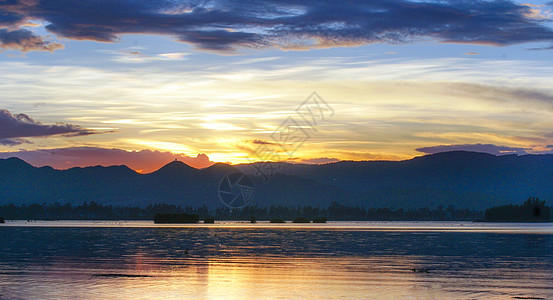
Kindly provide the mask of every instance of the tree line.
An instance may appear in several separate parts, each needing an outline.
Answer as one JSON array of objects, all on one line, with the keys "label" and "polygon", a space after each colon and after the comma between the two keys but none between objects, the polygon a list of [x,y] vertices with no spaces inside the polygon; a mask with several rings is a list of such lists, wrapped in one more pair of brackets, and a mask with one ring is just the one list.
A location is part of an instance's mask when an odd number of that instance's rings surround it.
[{"label": "tree line", "polygon": [[258,220],[268,220],[275,219],[292,220],[299,217],[309,219],[323,217],[329,220],[342,221],[397,221],[401,220],[414,221],[433,221],[468,220],[480,220],[484,214],[480,211],[465,209],[458,209],[451,205],[447,207],[439,206],[433,209],[427,207],[415,209],[389,208],[368,208],[344,205],[333,201],[328,207],[324,208],[309,206],[271,206],[267,207],[255,206],[249,206],[239,209],[231,209],[224,207],[210,209],[206,206],[196,208],[188,206],[183,207],[179,205],[165,204],[161,203],[144,207],[134,206],[135,207],[104,205],[92,201],[77,205],[56,203],[52,204],[42,204],[18,205],[12,204],[0,205],[0,216],[7,220],[152,220],[156,214],[197,214],[200,219],[211,218],[218,220],[250,220],[253,216]]},{"label": "tree line", "polygon": [[521,205],[506,205],[494,207],[487,209],[484,214],[484,220],[491,222],[511,222],[515,221],[526,222],[545,222],[551,220],[551,208],[546,205],[545,201],[530,197]]}]

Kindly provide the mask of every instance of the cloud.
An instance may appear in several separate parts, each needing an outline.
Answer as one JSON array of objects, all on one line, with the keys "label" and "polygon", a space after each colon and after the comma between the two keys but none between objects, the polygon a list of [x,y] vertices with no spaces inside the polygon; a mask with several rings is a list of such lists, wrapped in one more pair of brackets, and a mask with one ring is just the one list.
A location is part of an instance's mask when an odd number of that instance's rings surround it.
[{"label": "cloud", "polygon": [[553,46],[549,46],[545,47],[539,47],[526,49],[529,50],[535,51],[548,50],[553,50]]},{"label": "cloud", "polygon": [[11,147],[19,145],[26,143],[27,144],[31,144],[33,143],[25,139],[14,138],[16,139],[0,139],[0,145],[8,146]]},{"label": "cloud", "polygon": [[7,3],[0,3],[0,7],[3,8],[0,12],[0,27],[18,27],[24,24],[25,24],[25,16],[21,14],[14,12],[10,12],[10,9],[19,7],[20,4],[15,4],[13,7],[11,4]]},{"label": "cloud", "polygon": [[67,169],[73,167],[82,167],[98,165],[106,166],[115,165],[126,165],[137,172],[144,173],[148,173],[157,170],[162,166],[176,159],[196,168],[205,168],[213,164],[207,155],[203,154],[199,154],[195,157],[188,156],[180,154],[175,154],[168,152],[147,150],[135,151],[127,151],[119,149],[111,149],[92,147],[71,147],[69,148],[49,149],[29,151],[7,152],[0,153],[0,158],[17,157],[26,161],[35,166],[51,166],[57,169]]},{"label": "cloud", "polygon": [[262,145],[277,145],[276,143],[270,142],[263,140],[262,140],[257,139],[252,141],[253,144]]},{"label": "cloud", "polygon": [[136,50],[125,50],[123,51],[113,51],[114,57],[114,61],[126,63],[145,63],[153,61],[178,61],[187,60],[186,56],[190,53],[175,52],[171,53],[162,53],[153,55],[149,55]]},{"label": "cloud", "polygon": [[428,154],[432,154],[451,151],[468,151],[486,153],[497,155],[516,154],[521,155],[528,154],[525,148],[510,147],[504,146],[499,146],[491,144],[466,144],[462,145],[445,145],[417,148],[416,151]]},{"label": "cloud", "polygon": [[277,47],[287,49],[301,49],[352,46],[370,43],[404,43],[432,39],[443,42],[496,45],[506,45],[530,42],[553,41],[553,30],[545,24],[544,16],[548,15],[546,6],[531,6],[503,0],[491,1],[444,1],[417,1],[397,0],[381,1],[353,0],[349,1],[319,0],[300,1],[282,0],[156,1],[152,0],[80,1],[59,0],[45,1],[14,0],[0,3],[0,24],[16,26],[25,20],[29,21],[38,20],[47,24],[46,29],[52,33],[69,39],[114,42],[123,34],[154,34],[171,36],[180,41],[192,44],[200,49],[233,52],[238,48],[256,48]]},{"label": "cloud", "polygon": [[304,159],[300,160],[300,163],[307,164],[325,164],[339,162],[340,160],[336,158],[321,157],[321,158]]},{"label": "cloud", "polygon": [[271,45],[268,41],[264,41],[262,36],[256,33],[240,32],[235,32],[224,30],[194,30],[183,33],[179,38],[179,40],[193,44],[200,49],[222,51],[233,51],[236,46],[243,47],[258,48]]},{"label": "cloud", "polygon": [[55,125],[44,125],[25,114],[13,114],[5,109],[0,109],[0,144],[12,146],[24,143],[28,143],[28,141],[20,138],[25,137],[44,137],[56,135],[73,136],[79,136],[95,134],[96,132],[79,126],[70,124],[58,123]]},{"label": "cloud", "polygon": [[46,41],[41,37],[36,35],[30,31],[25,29],[21,29],[12,31],[5,29],[0,29],[0,49],[9,50],[15,50],[23,52],[36,51],[47,51],[51,52],[64,47],[63,45],[58,43]]},{"label": "cloud", "polygon": [[523,105],[527,108],[533,106],[542,111],[546,110],[550,111],[553,110],[553,93],[551,90],[525,87],[513,87],[501,85],[493,85],[466,83],[440,83],[436,85],[447,91],[448,95],[459,95],[476,99],[486,100],[497,103],[518,103]]}]

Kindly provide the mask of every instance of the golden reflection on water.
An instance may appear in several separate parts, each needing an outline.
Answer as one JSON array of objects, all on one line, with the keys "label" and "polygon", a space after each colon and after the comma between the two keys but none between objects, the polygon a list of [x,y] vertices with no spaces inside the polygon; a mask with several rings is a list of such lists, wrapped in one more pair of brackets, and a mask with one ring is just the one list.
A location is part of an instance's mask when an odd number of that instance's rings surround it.
[{"label": "golden reflection on water", "polygon": [[[537,297],[545,295],[553,296],[553,292],[548,286],[518,282],[518,279],[530,275],[522,273],[498,276],[503,270],[481,270],[475,273],[461,272],[457,274],[440,272],[415,273],[405,266],[417,265],[417,260],[394,257],[350,258],[301,258],[263,257],[232,257],[221,259],[193,259],[185,261],[175,261],[169,267],[159,265],[145,257],[137,256],[132,272],[113,269],[100,271],[115,274],[121,273],[152,276],[131,278],[121,277],[98,277],[92,274],[101,270],[69,268],[65,274],[58,271],[36,272],[31,273],[40,284],[15,299],[58,299],[73,295],[78,299],[478,299],[506,299],[516,297]],[[542,274],[531,274],[544,280],[551,279],[551,272]]]},{"label": "golden reflection on water", "polygon": [[[179,265],[149,273],[153,277],[127,278],[93,278],[95,289],[93,294],[87,295],[86,299],[175,299],[358,299],[453,299],[460,295],[443,290],[445,282],[434,281],[432,275],[414,273],[404,267],[413,262],[384,257],[368,259],[337,258],[329,259],[297,258],[288,259],[264,257],[236,257],[221,259],[212,259],[205,261],[195,261],[187,265]],[[137,267],[139,275],[145,267]]]}]

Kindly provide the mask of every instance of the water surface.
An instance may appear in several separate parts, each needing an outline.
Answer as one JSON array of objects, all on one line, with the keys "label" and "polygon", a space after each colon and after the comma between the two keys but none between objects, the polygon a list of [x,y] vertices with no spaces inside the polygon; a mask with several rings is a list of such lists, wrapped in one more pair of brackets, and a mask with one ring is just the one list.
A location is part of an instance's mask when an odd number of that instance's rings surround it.
[{"label": "water surface", "polygon": [[402,299],[553,299],[553,228],[551,224],[517,224],[453,222],[332,222],[325,224],[281,224],[232,222],[188,225],[155,225],[150,222],[99,222],[91,221],[33,222],[17,221],[0,225],[0,299],[294,299]]}]

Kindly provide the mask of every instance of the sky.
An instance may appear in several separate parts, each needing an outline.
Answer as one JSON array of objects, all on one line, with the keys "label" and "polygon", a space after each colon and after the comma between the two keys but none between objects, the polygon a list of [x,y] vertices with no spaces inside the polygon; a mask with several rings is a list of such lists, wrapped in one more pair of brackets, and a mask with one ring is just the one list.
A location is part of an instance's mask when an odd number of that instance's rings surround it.
[{"label": "sky", "polygon": [[125,164],[140,172],[151,172],[175,158],[200,169],[215,162],[244,163],[269,159],[301,163],[323,163],[344,160],[401,160],[427,154],[453,150],[479,151],[495,154],[541,154],[553,152],[553,2],[543,1],[300,1],[272,0],[250,1],[186,1],[122,0],[118,1],[0,0],[0,158],[17,156],[36,166],[50,165],[62,169],[78,166]]}]

